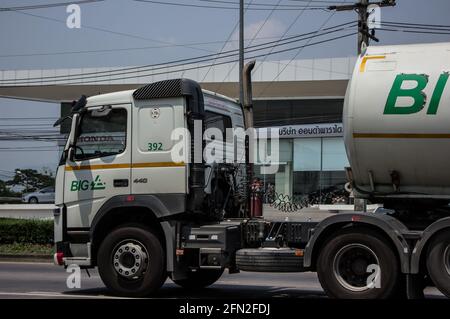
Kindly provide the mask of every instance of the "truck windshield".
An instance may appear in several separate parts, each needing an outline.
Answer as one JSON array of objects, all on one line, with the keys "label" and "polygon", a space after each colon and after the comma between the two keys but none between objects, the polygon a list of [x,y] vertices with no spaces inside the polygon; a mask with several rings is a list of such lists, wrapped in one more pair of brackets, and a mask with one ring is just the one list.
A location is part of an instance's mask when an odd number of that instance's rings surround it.
[{"label": "truck windshield", "polygon": [[76,144],[75,156],[74,160],[82,160],[101,157],[114,155],[122,153],[126,147],[127,113],[126,109],[122,108],[114,108],[107,115],[99,117],[94,115],[90,110],[84,114],[81,120],[79,133]]}]

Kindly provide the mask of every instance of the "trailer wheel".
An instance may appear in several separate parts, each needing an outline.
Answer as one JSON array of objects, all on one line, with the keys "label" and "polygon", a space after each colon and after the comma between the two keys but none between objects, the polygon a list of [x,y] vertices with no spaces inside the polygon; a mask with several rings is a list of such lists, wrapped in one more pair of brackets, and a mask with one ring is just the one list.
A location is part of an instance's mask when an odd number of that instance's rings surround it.
[{"label": "trailer wheel", "polygon": [[223,275],[224,269],[199,269],[194,272],[190,272],[187,278],[179,280],[173,280],[175,284],[176,284],[188,290],[198,290],[209,286],[213,284]]},{"label": "trailer wheel", "polygon": [[395,293],[399,280],[399,267],[397,259],[390,246],[383,238],[376,233],[366,229],[359,232],[350,229],[339,232],[322,247],[317,263],[317,271],[319,280],[327,295],[333,298],[348,299],[375,299],[392,297]]},{"label": "trailer wheel", "polygon": [[159,239],[149,230],[139,227],[129,226],[131,227],[122,227],[113,231],[104,239],[99,248],[97,261],[99,273],[105,285],[117,295],[135,297],[140,297],[148,295],[159,289],[167,278],[165,262],[165,252]]},{"label": "trailer wheel", "polygon": [[443,232],[435,237],[430,244],[427,254],[427,259],[426,263],[429,274],[433,282],[440,291],[446,296],[450,298],[450,233],[446,232]]}]

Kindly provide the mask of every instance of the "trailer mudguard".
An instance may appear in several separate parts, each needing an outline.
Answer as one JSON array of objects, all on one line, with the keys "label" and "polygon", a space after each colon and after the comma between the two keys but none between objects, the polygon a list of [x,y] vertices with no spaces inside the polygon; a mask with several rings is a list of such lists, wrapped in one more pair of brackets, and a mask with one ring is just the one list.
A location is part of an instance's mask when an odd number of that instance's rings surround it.
[{"label": "trailer mudguard", "polygon": [[314,229],[313,234],[305,247],[304,260],[305,269],[316,266],[312,265],[313,259],[316,256],[318,247],[317,243],[321,243],[328,238],[325,238],[345,226],[353,227],[366,225],[380,230],[393,244],[396,248],[400,260],[401,272],[408,273],[410,268],[409,259],[410,252],[409,247],[403,235],[408,231],[405,225],[400,222],[396,219],[388,215],[379,213],[367,213],[356,212],[352,213],[340,213],[327,218],[318,224]]},{"label": "trailer mudguard", "polygon": [[410,268],[412,274],[417,274],[420,270],[420,263],[423,251],[426,246],[431,238],[440,231],[447,228],[450,232],[450,217],[446,217],[438,220],[433,223],[426,228],[423,232],[422,237],[417,242],[412,252],[411,257],[411,263]]}]

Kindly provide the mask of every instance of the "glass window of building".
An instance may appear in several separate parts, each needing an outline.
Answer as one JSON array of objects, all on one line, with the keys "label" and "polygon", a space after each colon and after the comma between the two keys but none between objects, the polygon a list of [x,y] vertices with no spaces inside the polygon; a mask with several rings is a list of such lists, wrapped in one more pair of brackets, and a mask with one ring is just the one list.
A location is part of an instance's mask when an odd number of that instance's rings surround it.
[{"label": "glass window of building", "polygon": [[[345,167],[349,166],[342,135],[336,137],[319,137],[291,138],[279,139],[279,164],[278,171],[273,174],[263,174],[261,170],[261,166],[256,166],[255,174],[264,182],[266,192],[267,190],[274,191],[279,194],[292,196],[297,199],[304,198],[308,198],[312,203],[323,204],[335,204],[348,202],[348,194],[344,191],[344,186],[346,182]],[[270,140],[267,143],[270,154]]]}]

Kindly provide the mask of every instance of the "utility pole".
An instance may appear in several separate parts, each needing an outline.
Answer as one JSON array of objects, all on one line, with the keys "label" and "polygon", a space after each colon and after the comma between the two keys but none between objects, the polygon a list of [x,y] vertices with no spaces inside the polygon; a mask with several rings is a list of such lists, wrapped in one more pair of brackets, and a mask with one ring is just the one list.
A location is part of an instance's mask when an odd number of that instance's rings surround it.
[{"label": "utility pole", "polygon": [[[335,5],[328,7],[329,10],[344,11],[356,11],[358,15],[358,27],[357,48],[358,56],[362,53],[363,49],[368,46],[371,39],[376,42],[380,41],[375,37],[375,29],[369,30],[368,19],[370,14],[368,11],[369,6],[375,5],[379,7],[395,6],[396,4],[395,0],[386,0],[375,2],[369,2],[369,0],[360,0],[359,2],[354,4],[348,5]],[[367,211],[367,200],[362,198],[354,198],[354,211]]]},{"label": "utility pole", "polygon": [[239,72],[239,101],[242,106],[244,102],[244,87],[243,80],[244,58],[244,0],[240,0],[239,15]]},{"label": "utility pole", "polygon": [[[361,0],[360,3],[361,7],[357,10],[358,16],[358,29],[357,46],[358,54],[361,54],[362,48],[363,46],[367,47],[369,44],[369,29],[367,24],[369,13],[367,12],[368,4],[368,0]],[[378,42],[378,38],[374,41]]]},{"label": "utility pole", "polygon": [[368,25],[368,20],[369,16],[368,7],[372,5],[375,5],[379,7],[395,6],[396,4],[395,0],[386,0],[375,2],[369,2],[369,0],[360,0],[359,2],[354,4],[348,5],[335,5],[328,7],[329,10],[344,11],[356,11],[358,14],[358,31],[357,46],[358,54],[361,54],[362,48],[368,46],[370,40],[379,41],[374,34],[374,29],[371,34]]}]

